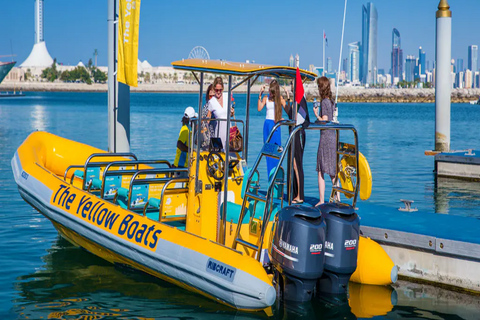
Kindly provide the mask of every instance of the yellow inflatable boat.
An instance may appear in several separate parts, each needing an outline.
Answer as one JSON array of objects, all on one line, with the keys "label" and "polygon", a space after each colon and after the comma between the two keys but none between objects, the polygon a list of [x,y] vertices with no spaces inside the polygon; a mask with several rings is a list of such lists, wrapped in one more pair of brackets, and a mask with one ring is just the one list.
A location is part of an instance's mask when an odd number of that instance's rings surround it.
[{"label": "yellow inflatable boat", "polygon": [[[196,131],[205,119],[194,119],[191,125],[189,168],[174,168],[167,160],[140,160],[132,153],[110,153],[44,132],[33,132],[18,149],[12,161],[13,173],[22,197],[49,219],[64,238],[113,263],[128,265],[235,308],[245,310],[259,310],[271,306],[279,296],[288,301],[308,301],[316,291],[322,294],[345,294],[350,277],[364,283],[388,284],[397,278],[394,265],[378,245],[359,236],[359,220],[355,210],[355,203],[360,187],[360,178],[356,178],[359,157],[356,131],[353,126],[331,123],[311,124],[307,127],[285,120],[278,122],[275,127],[288,126],[292,132],[283,147],[267,141],[251,168],[246,163],[246,145],[236,154],[229,153],[229,146],[219,147],[212,142],[207,150],[201,149],[200,136]],[[348,155],[350,187],[335,187],[333,191],[350,195],[353,203],[330,202],[317,208],[292,204],[291,179],[292,157],[288,157],[295,133],[302,128],[306,130],[332,130],[354,132],[355,143],[347,150],[339,146],[337,155]],[[248,79],[260,75],[294,77],[297,73],[306,80],[313,78],[313,74],[286,67],[273,67],[230,63],[226,64],[193,60],[174,63],[175,68],[200,72],[219,72],[244,75]],[[280,161],[270,174],[267,188],[261,188],[258,167],[264,157],[276,158]],[[380,253],[370,254],[374,246]],[[382,272],[376,271],[381,264]]]}]

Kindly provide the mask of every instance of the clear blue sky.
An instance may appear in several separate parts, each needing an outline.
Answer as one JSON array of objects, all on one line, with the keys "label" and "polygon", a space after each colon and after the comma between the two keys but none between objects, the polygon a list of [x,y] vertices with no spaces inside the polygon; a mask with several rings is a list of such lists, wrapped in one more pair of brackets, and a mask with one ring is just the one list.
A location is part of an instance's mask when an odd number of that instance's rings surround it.
[{"label": "clear blue sky", "polygon": [[[142,0],[141,8],[139,60],[147,60],[153,65],[169,65],[172,61],[187,57],[191,49],[198,45],[206,47],[211,58],[237,61],[252,60],[267,64],[287,64],[290,54],[299,53],[301,68],[308,68],[309,64],[322,65],[322,30],[325,29],[329,43],[326,56],[332,57],[336,70],[338,65],[344,1],[340,0],[292,1],[211,0],[200,1]],[[44,0],[44,36],[50,55],[65,64],[76,64],[81,60],[86,63],[93,55],[94,49],[99,49],[98,65],[107,65],[107,0]],[[386,71],[390,68],[391,38],[392,28],[397,28],[401,34],[404,55],[418,55],[418,46],[425,48],[428,61],[433,61],[435,53],[435,12],[440,0],[373,0],[378,12],[378,66]],[[12,0],[2,2],[0,13],[0,55],[11,54],[11,44],[20,64],[29,54],[34,42],[34,0]],[[480,44],[480,0],[449,0],[453,14],[452,27],[452,58],[463,58],[466,67],[468,45]],[[367,1],[349,0],[348,5],[343,57],[346,57],[347,43],[361,40],[361,8]]]}]

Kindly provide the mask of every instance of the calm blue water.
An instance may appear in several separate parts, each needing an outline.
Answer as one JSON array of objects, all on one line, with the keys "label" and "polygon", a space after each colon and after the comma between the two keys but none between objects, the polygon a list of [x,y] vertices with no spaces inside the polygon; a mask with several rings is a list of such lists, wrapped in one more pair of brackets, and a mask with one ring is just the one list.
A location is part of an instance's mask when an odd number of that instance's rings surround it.
[{"label": "calm blue water", "polygon": [[[12,176],[10,161],[16,149],[33,130],[43,130],[107,150],[107,93],[27,93],[26,98],[0,99],[0,253],[0,318],[53,318],[76,319],[122,318],[126,319],[155,318],[266,318],[264,314],[247,314],[233,311],[209,300],[138,272],[120,269],[60,239],[50,222],[21,199]],[[424,156],[424,151],[434,148],[434,104],[344,104],[339,106],[340,122],[354,124],[359,132],[360,149],[369,161],[373,175],[373,194],[368,202],[390,207],[398,207],[400,198],[413,199],[420,212],[434,212],[480,218],[480,184],[441,178],[435,187],[433,171],[433,158]],[[131,149],[141,158],[165,158],[173,160],[174,150],[184,108],[189,105],[198,107],[198,94],[131,94]],[[377,318],[400,319],[477,319],[480,312],[480,303],[478,298],[430,287],[401,282],[393,288],[396,304],[386,315]],[[480,148],[480,107],[454,103],[452,107],[452,149]],[[298,307],[280,306],[274,310],[275,318],[356,319],[356,311],[344,304],[337,306],[331,302],[316,302]],[[318,133],[307,134],[307,143],[305,156],[306,194],[317,198],[317,178],[315,167]],[[257,113],[253,97],[249,160],[253,161],[262,144],[263,114]],[[236,95],[237,118],[243,118],[244,95]]]}]

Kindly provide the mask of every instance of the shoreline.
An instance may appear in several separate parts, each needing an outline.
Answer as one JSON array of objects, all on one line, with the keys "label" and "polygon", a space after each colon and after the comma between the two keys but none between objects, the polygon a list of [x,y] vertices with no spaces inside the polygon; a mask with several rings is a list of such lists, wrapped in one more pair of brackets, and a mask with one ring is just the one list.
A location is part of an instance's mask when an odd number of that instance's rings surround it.
[{"label": "shoreline", "polygon": [[[381,89],[373,88],[351,87],[339,87],[338,102],[371,103],[435,103],[435,89],[399,89],[385,88]],[[0,92],[10,91],[39,92],[107,92],[108,88],[108,84],[94,84],[88,85],[83,83],[41,82],[3,82],[0,86]],[[131,87],[131,92],[138,93],[198,93],[198,84],[192,84],[158,83],[160,84],[141,84],[137,87]],[[452,89],[451,100],[452,103],[467,103],[474,100],[478,100],[480,93],[480,89]],[[305,92],[308,102],[318,97],[318,91],[315,84],[305,84]],[[252,95],[259,92],[261,85],[254,85],[251,89]],[[245,93],[247,89],[245,85],[241,85],[234,91],[238,92]]]}]

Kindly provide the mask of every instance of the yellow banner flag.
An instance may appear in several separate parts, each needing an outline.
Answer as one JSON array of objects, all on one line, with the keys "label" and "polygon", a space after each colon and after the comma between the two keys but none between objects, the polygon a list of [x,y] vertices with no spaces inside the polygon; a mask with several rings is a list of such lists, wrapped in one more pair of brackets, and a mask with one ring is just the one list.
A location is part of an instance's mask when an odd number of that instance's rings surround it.
[{"label": "yellow banner flag", "polygon": [[139,30],[140,8],[140,0],[121,0],[119,1],[118,50],[118,59],[117,80],[130,86],[137,87],[137,72],[138,50]]}]

